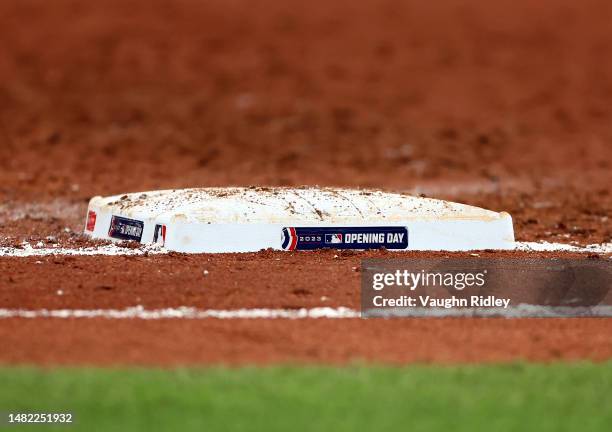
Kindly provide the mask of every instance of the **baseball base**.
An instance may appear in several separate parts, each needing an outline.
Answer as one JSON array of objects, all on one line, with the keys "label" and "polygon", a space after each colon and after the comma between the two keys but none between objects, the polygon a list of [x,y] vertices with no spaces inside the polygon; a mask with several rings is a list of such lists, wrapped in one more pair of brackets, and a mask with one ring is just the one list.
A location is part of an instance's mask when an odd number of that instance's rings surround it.
[{"label": "baseball base", "polygon": [[510,249],[514,247],[514,233],[510,215],[452,202],[379,191],[320,188],[237,188],[210,188],[156,191],[92,198],[89,203],[84,233],[94,238],[120,241],[133,240],[145,244],[158,244],[172,251],[195,253],[208,252],[251,252],[269,248],[280,250],[359,249],[386,248],[392,250],[443,250],[454,251],[484,249]]}]

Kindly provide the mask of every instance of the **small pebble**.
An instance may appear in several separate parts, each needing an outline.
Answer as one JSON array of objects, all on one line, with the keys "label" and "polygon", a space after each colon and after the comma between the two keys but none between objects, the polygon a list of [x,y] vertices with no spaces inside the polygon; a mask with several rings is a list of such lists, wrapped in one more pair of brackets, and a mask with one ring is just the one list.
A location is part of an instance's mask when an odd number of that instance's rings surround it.
[{"label": "small pebble", "polygon": [[208,270],[204,270],[203,273],[204,275],[208,275],[209,273],[209,271]]},{"label": "small pebble", "polygon": [[57,290],[56,293],[58,296],[62,296],[63,295],[63,291],[61,290]]}]

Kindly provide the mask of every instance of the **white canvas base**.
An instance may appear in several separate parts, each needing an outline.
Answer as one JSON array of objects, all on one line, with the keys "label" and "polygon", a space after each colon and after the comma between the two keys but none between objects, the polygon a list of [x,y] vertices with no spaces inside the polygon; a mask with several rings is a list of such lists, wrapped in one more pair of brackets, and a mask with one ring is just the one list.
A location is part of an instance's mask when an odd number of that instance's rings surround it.
[{"label": "white canvas base", "polygon": [[514,249],[514,233],[510,215],[455,203],[394,193],[375,191],[317,188],[290,189],[286,188],[210,188],[160,191],[92,198],[89,204],[84,233],[98,239],[139,241],[144,244],[161,243],[166,249],[181,252],[251,252],[269,248],[281,250],[306,250],[323,248],[342,249],[362,249],[381,247],[396,250],[443,250],[454,251],[484,249]]}]

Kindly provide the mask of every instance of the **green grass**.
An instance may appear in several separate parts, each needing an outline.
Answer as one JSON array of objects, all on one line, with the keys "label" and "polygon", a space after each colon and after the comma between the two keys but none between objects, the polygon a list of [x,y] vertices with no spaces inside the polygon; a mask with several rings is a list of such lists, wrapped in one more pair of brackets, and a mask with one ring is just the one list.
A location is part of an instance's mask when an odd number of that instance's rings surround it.
[{"label": "green grass", "polygon": [[[560,431],[612,430],[612,363],[596,364],[585,363],[559,364],[548,365],[518,364],[495,366],[433,366],[379,367],[353,366],[341,368],[323,367],[212,368],[163,370],[153,369],[74,369],[0,368],[0,411],[73,411],[77,422],[68,430],[192,430],[203,431],[226,430],[298,431],[303,430],[338,431],[432,431],[515,431],[519,430]],[[53,430],[49,425],[31,427],[37,430]],[[6,430],[29,430],[28,426],[17,426]]]}]

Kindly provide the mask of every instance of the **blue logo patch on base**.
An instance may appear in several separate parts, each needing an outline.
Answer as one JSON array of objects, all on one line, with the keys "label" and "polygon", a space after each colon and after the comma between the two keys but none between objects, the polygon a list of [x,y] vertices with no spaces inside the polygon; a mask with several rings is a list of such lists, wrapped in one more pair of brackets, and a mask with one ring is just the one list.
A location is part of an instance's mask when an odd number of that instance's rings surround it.
[{"label": "blue logo patch on base", "polygon": [[117,239],[141,241],[144,223],[141,221],[113,215],[111,220],[109,232],[109,237]]},{"label": "blue logo patch on base", "polygon": [[282,229],[281,247],[285,250],[311,250],[327,248],[338,249],[373,249],[382,248],[399,250],[408,249],[408,231],[406,227],[384,227],[378,226],[376,227],[286,227]]}]

